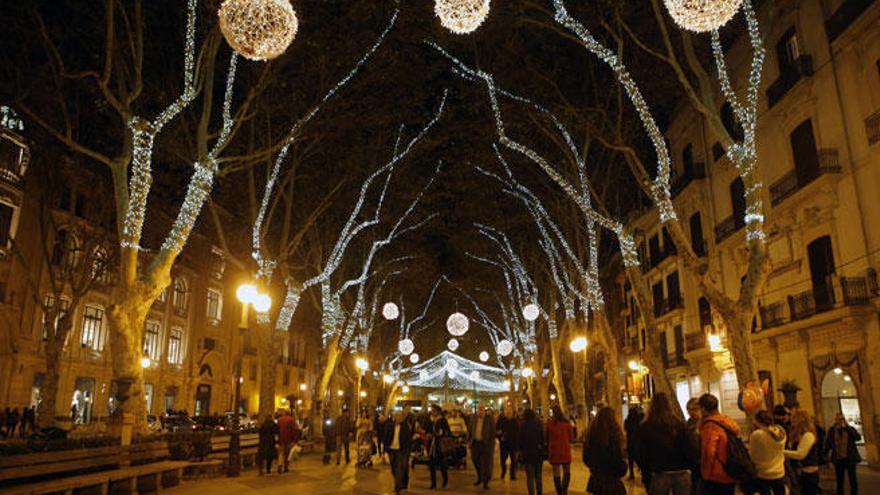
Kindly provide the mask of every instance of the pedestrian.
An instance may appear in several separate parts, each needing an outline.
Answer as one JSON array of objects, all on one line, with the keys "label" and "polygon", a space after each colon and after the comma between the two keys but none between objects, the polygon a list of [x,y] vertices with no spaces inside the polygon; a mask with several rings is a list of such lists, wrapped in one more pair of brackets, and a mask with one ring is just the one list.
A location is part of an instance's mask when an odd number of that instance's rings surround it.
[{"label": "pedestrian", "polygon": [[[641,424],[644,419],[644,414],[643,409],[638,404],[630,408],[624,423],[624,428],[626,435],[626,444],[629,475],[628,480],[634,480],[635,453],[633,441]],[[643,481],[647,488],[649,481],[646,477],[650,477],[650,473],[642,472]]]},{"label": "pedestrian", "polygon": [[788,438],[788,448],[784,452],[785,456],[791,460],[794,468],[801,495],[816,495],[820,492],[819,487],[819,469],[820,447],[816,437],[815,423],[807,412],[801,409],[797,409],[791,415],[790,432]]},{"label": "pedestrian", "polygon": [[834,424],[828,430],[825,443],[825,452],[830,454],[830,461],[834,464],[836,481],[837,495],[844,495],[844,474],[848,474],[851,495],[858,495],[858,486],[856,472],[856,466],[861,460],[861,456],[856,446],[857,442],[861,440],[861,436],[855,428],[847,423],[845,416],[840,411],[836,415]]},{"label": "pedestrian", "polygon": [[267,414],[259,430],[259,440],[258,455],[259,459],[258,466],[258,472],[261,476],[263,473],[262,469],[265,464],[265,475],[271,474],[271,466],[273,459],[277,456],[276,437],[278,433],[278,426],[275,422],[271,414]]},{"label": "pedestrian", "polygon": [[16,430],[19,423],[20,417],[19,413],[17,408],[13,408],[11,412],[7,416],[7,422],[6,420],[7,427],[8,437],[12,439],[15,435]]},{"label": "pedestrian", "polygon": [[526,482],[529,495],[542,495],[542,466],[547,450],[544,432],[544,427],[538,420],[534,411],[530,408],[524,410],[522,414],[523,421],[518,430],[518,440],[520,459],[526,474]]},{"label": "pedestrian", "polygon": [[[447,454],[448,445],[452,438],[448,422],[442,410],[439,405],[435,404],[431,406],[429,418],[430,422],[428,427],[429,451],[431,483],[430,489],[436,489],[436,470],[439,468],[441,472],[443,481],[442,486],[444,489],[448,483],[448,475],[446,458]],[[454,450],[454,442],[452,447]]]},{"label": "pedestrian", "polygon": [[785,495],[786,490],[784,449],[787,436],[782,426],[775,424],[773,416],[769,411],[763,410],[757,412],[753,420],[755,428],[749,438],[749,450],[750,456],[756,468],[757,478],[742,490],[749,495],[756,493],[763,495]]},{"label": "pedestrian", "polygon": [[8,432],[6,428],[6,422],[7,418],[10,413],[10,409],[7,407],[0,411],[0,434],[4,438],[8,438]]},{"label": "pedestrian", "polygon": [[373,424],[369,417],[367,410],[362,410],[357,420],[356,425],[356,433],[355,438],[357,443],[360,444],[362,438],[367,438],[366,435],[369,435],[373,428]]},{"label": "pedestrian", "polygon": [[583,460],[591,472],[586,491],[595,495],[626,495],[626,490],[621,478],[627,474],[628,466],[624,456],[624,446],[623,433],[615,418],[614,410],[607,406],[600,409],[588,430],[583,451]]},{"label": "pedestrian", "polygon": [[344,450],[346,464],[350,464],[350,450],[349,439],[352,429],[352,423],[347,408],[343,408],[341,413],[336,420],[336,437],[337,441],[336,458],[336,465],[340,464],[343,451]]},{"label": "pedestrian", "polygon": [[400,492],[408,487],[409,469],[409,457],[412,441],[413,432],[409,422],[402,412],[395,412],[392,420],[387,421],[386,431],[384,432],[383,439],[385,445],[385,449],[389,456],[390,465],[394,482],[394,488],[395,494],[399,494]]},{"label": "pedestrian", "polygon": [[499,416],[496,425],[496,429],[499,441],[500,453],[501,478],[502,480],[507,472],[507,461],[509,458],[510,466],[510,480],[516,480],[516,465],[519,448],[519,425],[512,406],[508,404],[504,408],[503,414]]},{"label": "pedestrian", "polygon": [[33,404],[30,408],[29,417],[28,415],[27,424],[28,430],[32,433],[37,431],[37,419],[36,421],[37,406]]},{"label": "pedestrian", "polygon": [[735,422],[727,416],[720,413],[718,409],[718,399],[713,395],[708,393],[701,396],[699,400],[702,416],[700,431],[701,453],[701,474],[703,481],[703,493],[707,495],[733,495],[736,487],[735,480],[728,475],[724,468],[728,458],[728,430],[735,435],[739,435],[739,428]]},{"label": "pedestrian", "polygon": [[324,437],[324,449],[323,462],[325,465],[330,463],[331,456],[337,449],[337,444],[336,425],[328,413],[325,413],[325,416],[322,428],[322,432]]},{"label": "pedestrian", "polygon": [[[686,424],[690,440],[694,443],[696,452],[699,452],[700,444],[699,430],[701,418],[701,410],[698,398],[693,397],[688,400],[686,406],[688,417]],[[700,460],[699,455],[693,461],[691,468],[691,495],[698,495],[702,493],[701,487],[702,483],[700,472]]]},{"label": "pedestrian", "polygon": [[642,474],[649,473],[650,484],[648,488],[648,495],[667,495],[670,491],[675,495],[689,495],[691,490],[691,468],[698,453],[698,446],[692,442],[685,422],[674,414],[667,395],[663,393],[656,393],[652,400],[647,416],[637,431],[634,440],[634,448]]},{"label": "pedestrian", "polygon": [[385,429],[385,425],[386,419],[384,413],[380,413],[376,412],[373,422],[374,439],[376,452],[384,463],[385,462],[383,437]]},{"label": "pedestrian", "polygon": [[566,495],[570,482],[570,467],[572,459],[571,450],[571,443],[573,439],[573,429],[571,424],[562,412],[558,405],[553,405],[551,409],[551,418],[546,422],[545,433],[548,450],[548,458],[553,470],[554,485],[557,495]]},{"label": "pedestrian", "polygon": [[461,411],[457,409],[453,409],[450,414],[448,421],[452,435],[456,437],[466,437],[468,433],[467,428],[467,423],[462,415]]},{"label": "pedestrian", "polygon": [[290,452],[294,445],[298,442],[299,436],[299,432],[296,421],[291,415],[289,409],[284,409],[278,421],[277,427],[279,432],[278,437],[280,445],[280,452],[282,459],[277,468],[279,473],[289,471],[289,460]]},{"label": "pedestrian", "polygon": [[477,479],[474,484],[475,486],[482,484],[485,490],[489,488],[489,483],[492,477],[492,468],[496,434],[495,429],[495,423],[492,417],[487,414],[485,404],[480,403],[474,416],[472,426],[470,429],[471,435],[471,455],[474,466],[477,473]]}]

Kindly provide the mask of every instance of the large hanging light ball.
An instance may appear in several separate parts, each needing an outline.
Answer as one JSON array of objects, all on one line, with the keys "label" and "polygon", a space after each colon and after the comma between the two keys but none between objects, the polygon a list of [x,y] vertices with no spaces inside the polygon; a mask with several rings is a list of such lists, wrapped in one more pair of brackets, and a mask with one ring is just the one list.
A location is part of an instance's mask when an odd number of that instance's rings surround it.
[{"label": "large hanging light ball", "polygon": [[524,318],[528,321],[533,321],[537,320],[540,314],[540,308],[535,304],[529,304],[524,307],[522,311]]},{"label": "large hanging light ball", "polygon": [[387,320],[396,320],[399,316],[399,309],[397,305],[392,302],[387,302],[383,307],[382,313],[383,317]]},{"label": "large hanging light ball", "polygon": [[695,32],[707,32],[720,28],[733,18],[741,6],[743,0],[663,0],[670,15],[677,24],[683,28]]},{"label": "large hanging light ball", "polygon": [[412,340],[407,338],[399,341],[398,344],[398,349],[401,354],[405,355],[409,355],[413,353],[414,349],[414,344]]},{"label": "large hanging light ball", "polygon": [[469,330],[469,320],[464,314],[456,312],[456,313],[451,314],[447,320],[446,325],[449,333],[454,336],[463,336]]},{"label": "large hanging light ball", "polygon": [[484,351],[483,351],[479,354],[479,358],[481,362],[487,362],[490,356],[488,352]]},{"label": "large hanging light ball", "polygon": [[410,353],[409,359],[412,364],[416,364],[419,362],[420,358],[418,354],[416,353],[412,353],[411,355]]},{"label": "large hanging light ball", "polygon": [[507,340],[502,340],[497,344],[496,349],[497,353],[503,357],[507,356],[513,351],[513,346],[511,342]]},{"label": "large hanging light ball", "polygon": [[220,29],[228,44],[243,57],[253,60],[268,60],[280,56],[292,42],[297,32],[298,22],[295,11],[288,0],[224,0],[218,11]]},{"label": "large hanging light ball", "polygon": [[450,351],[454,352],[458,349],[460,344],[458,340],[454,338],[453,338],[448,341],[447,346]]},{"label": "large hanging light ball", "polygon": [[435,13],[439,18],[443,27],[457,34],[467,34],[473,32],[484,22],[488,15],[490,10],[490,0],[435,0]]}]

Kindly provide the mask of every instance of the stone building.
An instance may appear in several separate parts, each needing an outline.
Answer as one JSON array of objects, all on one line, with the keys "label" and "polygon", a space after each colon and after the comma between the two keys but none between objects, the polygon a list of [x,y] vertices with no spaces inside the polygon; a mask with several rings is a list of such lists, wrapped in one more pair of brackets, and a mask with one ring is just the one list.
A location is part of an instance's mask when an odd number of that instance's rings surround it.
[{"label": "stone building", "polygon": [[[46,320],[43,306],[51,304],[50,272],[66,262],[66,257],[82,255],[84,237],[112,231],[112,193],[99,173],[80,163],[68,165],[53,163],[51,173],[63,175],[62,185],[49,197],[43,184],[31,179],[36,168],[29,159],[42,148],[28,141],[21,125],[0,127],[0,407],[20,408],[38,403],[45,374],[45,334],[55,323]],[[171,284],[152,306],[145,323],[143,361],[149,414],[158,415],[169,410],[184,410],[196,416],[232,411],[238,356],[242,354],[241,409],[254,414],[258,406],[260,363],[247,329],[241,330],[242,305],[236,298],[236,288],[250,278],[248,273],[231,265],[203,228],[196,230],[176,263]],[[72,418],[74,424],[94,424],[112,412],[115,389],[113,381],[106,307],[115,272],[111,269],[100,275],[77,307],[71,307],[73,325],[63,353],[56,416]],[[287,336],[277,368],[276,406],[308,407],[316,375],[316,356],[307,354],[308,332],[295,327]],[[160,210],[145,227],[145,244],[163,228]],[[116,242],[108,235],[105,249],[111,264]],[[51,224],[41,212],[41,200],[50,210]],[[144,250],[144,261],[150,257],[149,249]]]},{"label": "stone building", "polygon": [[[771,272],[759,299],[760,307],[753,325],[753,345],[761,377],[770,383],[770,403],[784,403],[783,384],[801,389],[787,397],[828,425],[839,410],[864,434],[866,459],[877,464],[880,427],[880,332],[877,270],[880,266],[880,208],[876,207],[880,184],[880,2],[861,0],[803,0],[778,2],[773,24],[763,23],[767,52],[758,121],[758,163],[766,186],[764,200]],[[739,389],[727,349],[724,331],[691,276],[678,266],[675,249],[659,222],[656,210],[636,214],[629,225],[640,234],[643,269],[651,287],[662,352],[680,401],[708,391],[720,396],[723,412],[743,419],[736,405]],[[708,258],[726,292],[736,295],[746,268],[743,185],[709,126],[685,101],[672,118],[666,133],[674,163],[673,193],[677,211],[696,253]],[[624,305],[623,315],[628,383],[634,402],[650,393],[638,355],[646,343],[628,285],[620,278]],[[751,53],[745,39],[738,39],[728,52],[734,84],[744,88]],[[741,134],[730,110],[718,104],[731,136]],[[758,15],[767,18],[766,1]]]}]

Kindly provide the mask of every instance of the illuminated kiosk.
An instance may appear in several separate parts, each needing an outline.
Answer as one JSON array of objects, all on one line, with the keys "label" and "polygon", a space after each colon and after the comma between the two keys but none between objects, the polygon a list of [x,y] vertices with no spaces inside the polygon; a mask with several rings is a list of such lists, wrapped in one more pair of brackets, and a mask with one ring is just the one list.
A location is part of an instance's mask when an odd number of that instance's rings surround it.
[{"label": "illuminated kiosk", "polygon": [[401,378],[410,388],[411,392],[406,399],[398,402],[413,405],[417,402],[425,405],[435,403],[447,405],[461,404],[470,399],[474,405],[481,399],[491,404],[501,404],[500,399],[510,393],[510,376],[506,370],[467,359],[450,351],[444,351],[430,359],[401,371]]}]

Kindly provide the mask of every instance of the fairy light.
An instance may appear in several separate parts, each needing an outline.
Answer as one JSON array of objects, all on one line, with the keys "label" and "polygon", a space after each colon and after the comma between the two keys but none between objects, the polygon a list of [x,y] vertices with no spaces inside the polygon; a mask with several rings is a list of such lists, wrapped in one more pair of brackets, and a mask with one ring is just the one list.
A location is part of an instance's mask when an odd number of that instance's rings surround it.
[{"label": "fairy light", "polygon": [[409,355],[409,361],[413,364],[415,364],[419,362],[420,358],[419,354],[415,353],[413,353]]},{"label": "fairy light", "polygon": [[443,27],[456,34],[468,34],[473,32],[485,21],[490,11],[490,0],[435,0],[434,10],[436,15],[440,20]]},{"label": "fairy light", "polygon": [[400,313],[398,306],[392,302],[387,302],[383,307],[382,313],[384,318],[387,320],[395,320],[399,317]]},{"label": "fairy light", "polygon": [[513,350],[513,344],[508,340],[505,339],[500,341],[497,345],[496,351],[500,356],[505,357],[510,355]]},{"label": "fairy light", "polygon": [[259,61],[273,59],[284,53],[295,37],[298,27],[298,20],[295,12],[288,0],[224,0],[219,9],[218,13],[220,30],[227,42],[236,52],[249,59]]},{"label": "fairy light", "polygon": [[718,29],[730,21],[741,7],[742,0],[663,0],[670,15],[678,25],[688,30],[700,33]]},{"label": "fairy light", "polygon": [[483,351],[479,353],[479,358],[481,362],[487,362],[489,358],[490,357],[488,352],[484,351]]},{"label": "fairy light", "polygon": [[454,336],[462,336],[467,333],[469,326],[469,320],[464,314],[457,312],[450,315],[447,320],[446,326],[449,333]]},{"label": "fairy light", "polygon": [[402,354],[406,356],[412,354],[415,348],[413,341],[408,338],[398,341],[398,351]]},{"label": "fairy light", "polygon": [[447,343],[447,347],[450,351],[454,352],[455,351],[459,348],[459,344],[460,345],[458,340],[454,338],[450,338]]}]

